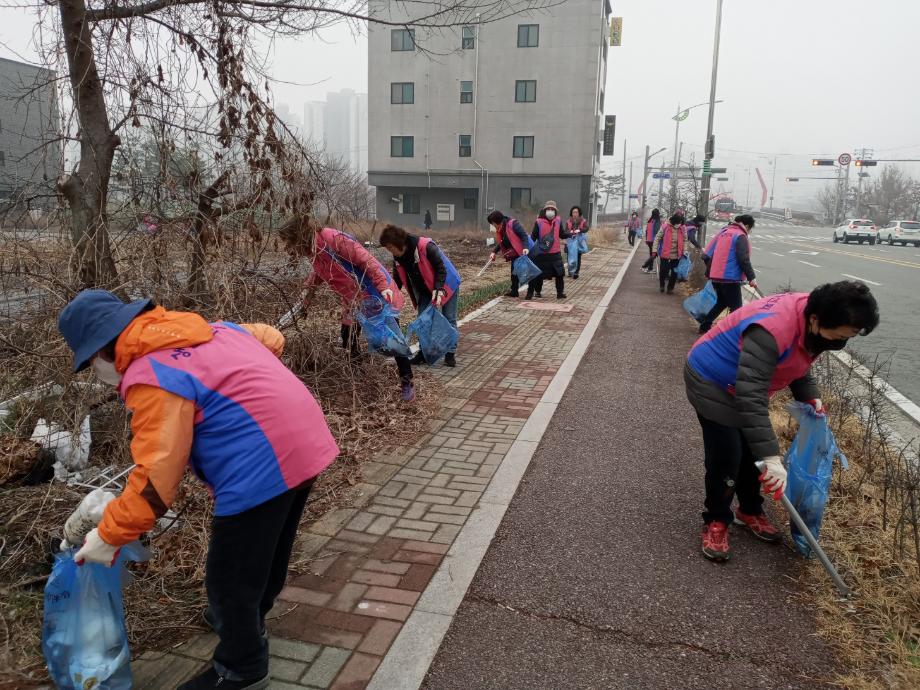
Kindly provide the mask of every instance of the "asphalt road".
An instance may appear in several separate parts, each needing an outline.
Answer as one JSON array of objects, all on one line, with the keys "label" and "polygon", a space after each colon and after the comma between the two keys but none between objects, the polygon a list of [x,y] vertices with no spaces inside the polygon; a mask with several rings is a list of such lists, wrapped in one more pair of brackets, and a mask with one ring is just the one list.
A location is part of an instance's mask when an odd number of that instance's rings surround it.
[{"label": "asphalt road", "polygon": [[735,527],[730,530],[733,560],[721,565],[707,561],[699,552],[703,485],[703,451],[699,424],[685,396],[682,374],[683,359],[696,337],[694,325],[681,309],[679,297],[659,294],[654,277],[640,273],[641,251],[630,268],[555,414],[422,686],[428,690],[545,689],[663,690],[821,688],[834,665],[833,655],[816,636],[811,610],[795,597],[793,579],[800,571],[801,561],[788,547],[765,544]]},{"label": "asphalt road", "polygon": [[889,362],[890,372],[884,377],[898,390],[916,403],[920,403],[920,248],[882,245],[832,243],[832,228],[808,228],[767,221],[758,221],[751,236],[753,249],[752,258],[761,291],[770,292],[791,286],[794,290],[807,291],[822,283],[855,278],[868,284],[879,302],[882,319],[879,328],[866,338],[857,338],[851,341],[850,350],[865,360]]}]

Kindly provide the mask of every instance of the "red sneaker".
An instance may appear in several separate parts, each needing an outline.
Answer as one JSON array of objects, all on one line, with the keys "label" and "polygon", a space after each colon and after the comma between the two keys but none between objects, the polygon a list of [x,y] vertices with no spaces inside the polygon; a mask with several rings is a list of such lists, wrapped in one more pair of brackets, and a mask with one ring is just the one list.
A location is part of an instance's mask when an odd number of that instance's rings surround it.
[{"label": "red sneaker", "polygon": [[702,534],[702,552],[708,558],[715,561],[727,561],[730,557],[730,552],[728,540],[728,526],[721,522],[713,521],[703,526]]},{"label": "red sneaker", "polygon": [[749,515],[744,513],[739,510],[735,510],[735,524],[742,525],[748,527],[757,538],[769,543],[777,543],[783,540],[780,533],[772,523],[767,518],[765,514]]}]

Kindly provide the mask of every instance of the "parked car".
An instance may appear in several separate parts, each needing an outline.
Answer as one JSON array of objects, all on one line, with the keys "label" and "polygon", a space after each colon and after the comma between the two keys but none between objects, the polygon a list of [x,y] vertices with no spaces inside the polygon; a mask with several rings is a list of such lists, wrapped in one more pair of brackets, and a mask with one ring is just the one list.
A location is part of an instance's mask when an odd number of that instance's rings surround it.
[{"label": "parked car", "polygon": [[890,222],[881,228],[879,235],[881,241],[887,241],[889,245],[893,245],[899,242],[903,247],[912,242],[915,247],[920,247],[920,222],[909,220],[898,220]]},{"label": "parked car", "polygon": [[848,243],[851,241],[857,241],[861,245],[864,241],[868,241],[870,245],[874,245],[878,240],[879,235],[878,228],[874,221],[867,219],[848,219],[844,224],[836,228],[833,233],[833,242],[839,242]]}]

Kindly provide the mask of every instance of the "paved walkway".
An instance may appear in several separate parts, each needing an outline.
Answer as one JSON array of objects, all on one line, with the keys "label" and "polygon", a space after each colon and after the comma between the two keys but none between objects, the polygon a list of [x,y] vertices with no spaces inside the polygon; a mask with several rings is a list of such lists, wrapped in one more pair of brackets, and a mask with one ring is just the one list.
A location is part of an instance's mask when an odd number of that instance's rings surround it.
[{"label": "paved walkway", "polygon": [[813,616],[793,595],[801,561],[787,547],[764,544],[736,528],[731,528],[732,561],[721,565],[706,561],[699,552],[703,484],[702,441],[697,420],[685,396],[682,378],[683,357],[697,336],[677,297],[659,294],[656,279],[639,272],[642,253],[637,255],[547,429],[423,684],[431,690],[494,688],[602,688],[606,689],[819,688],[833,669],[833,655],[815,635]]},{"label": "paved walkway", "polygon": [[[629,252],[623,248],[595,251],[585,258],[581,280],[567,282],[568,301],[555,301],[550,285],[545,298],[531,302],[506,299],[463,325],[457,369],[435,368],[446,388],[441,410],[431,421],[430,430],[411,446],[396,448],[363,464],[363,481],[351,506],[330,512],[302,534],[297,547],[304,556],[313,557],[311,573],[291,579],[276,609],[284,614],[269,622],[272,689],[311,688],[357,689],[366,687],[380,666],[375,688],[417,687],[479,561],[467,556],[473,549],[483,554],[518,482],[514,475],[523,469],[554,409],[550,382],[575,372],[571,352],[586,347],[585,326],[600,317],[597,308]],[[134,663],[135,688],[171,688],[204,667],[216,641],[213,635],[201,635],[166,654],[148,652]],[[400,639],[384,665],[380,664],[398,635]]]}]

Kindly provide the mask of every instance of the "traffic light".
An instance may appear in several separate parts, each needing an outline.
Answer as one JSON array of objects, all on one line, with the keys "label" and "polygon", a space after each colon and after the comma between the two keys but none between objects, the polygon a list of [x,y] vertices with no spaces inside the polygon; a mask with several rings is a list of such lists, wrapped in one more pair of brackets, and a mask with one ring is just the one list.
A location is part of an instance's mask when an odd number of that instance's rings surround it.
[{"label": "traffic light", "polygon": [[858,159],[854,162],[856,167],[864,167],[877,166],[877,161],[873,160],[866,160]]},{"label": "traffic light", "polygon": [[787,182],[798,182],[800,178],[796,177],[786,177],[785,180]]},{"label": "traffic light", "polygon": [[812,166],[833,166],[836,162],[832,159],[812,159]]}]

